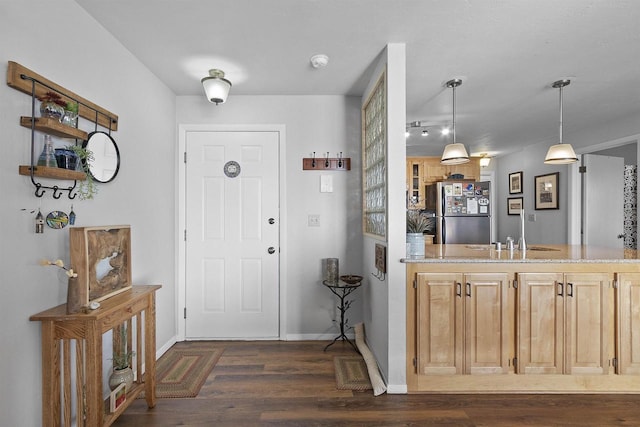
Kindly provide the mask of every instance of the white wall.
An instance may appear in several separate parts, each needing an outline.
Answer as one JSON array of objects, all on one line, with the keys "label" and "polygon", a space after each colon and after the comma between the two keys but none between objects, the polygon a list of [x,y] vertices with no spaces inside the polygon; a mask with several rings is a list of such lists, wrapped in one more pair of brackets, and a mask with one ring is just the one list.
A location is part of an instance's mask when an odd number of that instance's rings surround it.
[{"label": "white wall", "polygon": [[112,183],[99,185],[99,192],[94,200],[72,202],[65,196],[56,201],[49,193],[38,199],[28,177],[17,175],[18,165],[29,163],[30,130],[19,126],[19,116],[31,114],[31,98],[3,84],[0,88],[0,125],[3,149],[0,158],[0,194],[2,198],[0,221],[3,225],[0,248],[2,296],[0,305],[3,321],[0,327],[0,384],[10,389],[0,401],[0,425],[41,426],[41,381],[40,324],[28,321],[31,315],[66,301],[66,278],[53,268],[37,265],[40,258],[69,260],[68,231],[45,228],[45,234],[34,234],[34,215],[28,212],[40,206],[44,215],[53,210],[69,211],[73,202],[77,226],[119,224],[132,224],[133,280],[136,284],[159,283],[164,286],[157,295],[157,339],[159,345],[170,341],[175,334],[174,295],[174,235],[175,207],[174,203],[175,111],[175,96],[111,36],[107,33],[72,0],[0,2],[0,67],[4,79],[8,60],[15,61],[119,115],[119,129],[113,135],[119,147],[122,159],[119,176]]},{"label": "white wall", "polygon": [[[230,125],[253,124],[285,125],[286,131],[286,176],[282,177],[282,185],[286,185],[286,204],[285,241],[281,243],[285,260],[285,271],[281,272],[281,284],[287,302],[282,311],[286,318],[282,339],[331,339],[339,333],[335,319],[339,317],[336,309],[337,299],[322,283],[322,259],[327,258],[339,258],[340,274],[362,274],[360,136],[360,97],[326,96],[249,96],[233,95],[233,88],[227,102],[219,106],[207,102],[204,96],[177,98],[177,124],[226,124]],[[311,157],[314,150],[318,158],[329,152],[331,157],[337,157],[338,151],[351,158],[351,171],[302,171],[302,158]],[[362,289],[352,293],[354,302],[347,315],[352,325],[362,320]],[[320,193],[320,178],[322,174],[332,175],[334,191],[330,193]],[[320,215],[320,227],[308,227],[308,215]]]},{"label": "white wall", "polygon": [[[507,215],[507,198],[512,197],[523,197],[525,213],[527,218],[525,222],[525,236],[527,244],[566,244],[568,240],[568,186],[569,170],[566,165],[545,165],[544,160],[548,147],[544,143],[525,147],[522,151],[496,159],[497,169],[498,192],[497,207],[494,211],[498,216],[498,229],[497,240],[504,242],[507,236],[513,237],[516,242],[520,235],[520,216]],[[559,191],[558,196],[559,210],[535,210],[534,183],[535,176],[549,174],[559,172]],[[519,171],[523,171],[522,194],[509,195],[508,190],[508,174]],[[535,215],[535,221],[530,221],[528,217],[531,213]]]},{"label": "white wall", "polygon": [[[370,237],[364,237],[364,248],[363,267],[370,284],[365,296],[365,328],[366,340],[377,360],[383,375],[386,379],[389,393],[406,393],[406,266],[398,261],[406,256],[405,201],[406,177],[406,144],[404,134],[406,119],[406,109],[405,44],[389,44],[377,58],[374,70],[363,98],[363,103],[373,89],[382,72],[386,69],[387,77],[387,211],[387,235],[384,241]],[[381,281],[371,277],[376,271],[374,261],[375,243],[383,243],[387,248],[387,280]]]}]

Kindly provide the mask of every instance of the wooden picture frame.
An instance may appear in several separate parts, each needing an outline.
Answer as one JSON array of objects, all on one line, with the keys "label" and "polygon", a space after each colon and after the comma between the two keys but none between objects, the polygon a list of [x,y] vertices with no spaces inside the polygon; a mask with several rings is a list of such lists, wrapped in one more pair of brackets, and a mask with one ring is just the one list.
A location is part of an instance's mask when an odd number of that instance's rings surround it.
[{"label": "wooden picture frame", "polygon": [[517,197],[515,198],[508,198],[507,201],[507,211],[508,215],[520,215],[520,213],[524,206],[523,197]]},{"label": "wooden picture frame", "polygon": [[82,289],[79,293],[81,306],[87,306],[92,302],[98,302],[130,289],[132,285],[131,262],[131,234],[129,225],[113,226],[75,227],[69,228],[69,237],[71,267],[77,274],[78,286]]},{"label": "wooden picture frame", "polygon": [[559,172],[549,174],[536,176],[535,177],[534,181],[535,197],[535,210],[559,209],[558,194]]},{"label": "wooden picture frame", "polygon": [[511,173],[509,175],[509,194],[518,194],[523,193],[523,185],[522,187],[523,179],[523,174],[522,170],[517,172]]}]

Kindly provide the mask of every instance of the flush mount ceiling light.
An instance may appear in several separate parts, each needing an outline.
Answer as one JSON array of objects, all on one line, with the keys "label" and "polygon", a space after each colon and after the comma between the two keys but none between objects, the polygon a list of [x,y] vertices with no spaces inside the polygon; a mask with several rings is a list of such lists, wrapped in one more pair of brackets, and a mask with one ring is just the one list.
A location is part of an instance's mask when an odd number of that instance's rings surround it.
[{"label": "flush mount ceiling light", "polygon": [[563,97],[562,95],[564,87],[570,84],[570,80],[565,79],[554,82],[552,86],[555,88],[559,88],[559,110],[560,114],[559,125],[559,143],[550,147],[546,155],[544,163],[547,164],[569,164],[579,161],[574,151],[574,150],[570,144],[563,144]]},{"label": "flush mount ceiling light", "polygon": [[456,142],[455,125],[456,104],[455,101],[455,89],[462,84],[462,80],[458,79],[453,79],[446,83],[446,87],[452,88],[453,96],[453,110],[452,133],[452,143],[445,146],[445,148],[441,160],[441,164],[450,165],[454,165],[466,163],[470,161],[467,151],[463,144]]},{"label": "flush mount ceiling light", "polygon": [[208,76],[201,80],[208,100],[217,105],[225,102],[227,98],[230,89],[232,85],[230,81],[224,78],[225,74],[222,70],[216,69],[211,69]]}]

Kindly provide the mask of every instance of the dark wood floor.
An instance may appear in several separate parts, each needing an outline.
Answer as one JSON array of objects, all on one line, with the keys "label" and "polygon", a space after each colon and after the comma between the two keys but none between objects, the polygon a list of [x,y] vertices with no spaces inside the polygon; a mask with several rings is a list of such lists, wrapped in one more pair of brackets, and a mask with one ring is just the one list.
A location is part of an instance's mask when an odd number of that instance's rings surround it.
[{"label": "dark wood floor", "polygon": [[349,346],[339,341],[323,353],[324,342],[294,342],[261,341],[257,342],[219,342],[224,352],[197,397],[189,399],[158,399],[155,409],[147,409],[145,400],[137,399],[113,426],[326,426],[602,426],[640,426],[640,395],[383,395],[374,397],[372,391],[360,392],[337,390],[335,384],[333,356],[356,353]]}]

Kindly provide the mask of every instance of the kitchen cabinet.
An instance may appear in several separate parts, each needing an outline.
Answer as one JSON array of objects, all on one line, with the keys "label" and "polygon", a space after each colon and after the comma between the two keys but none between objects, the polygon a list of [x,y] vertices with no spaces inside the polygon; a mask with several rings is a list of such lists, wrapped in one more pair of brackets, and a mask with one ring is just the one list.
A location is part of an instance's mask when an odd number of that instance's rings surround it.
[{"label": "kitchen cabinet", "polygon": [[617,343],[616,349],[617,359],[617,373],[622,374],[640,375],[640,339],[638,335],[640,328],[640,273],[617,273],[616,305],[617,309],[616,317]]},{"label": "kitchen cabinet", "polygon": [[610,286],[610,275],[606,273],[519,273],[517,288],[518,299],[517,314],[517,373],[522,374],[607,374],[609,370],[609,320],[610,316],[608,298]]},{"label": "kitchen cabinet", "polygon": [[419,159],[412,159],[408,158],[406,163],[407,193],[408,200],[407,201],[408,208],[413,209],[425,209],[425,189],[423,172],[424,172],[423,162]]},{"label": "kitchen cabinet", "polygon": [[406,184],[409,209],[425,209],[425,186],[429,184],[447,179],[451,174],[463,174],[465,179],[480,180],[480,170],[479,159],[473,157],[468,163],[459,165],[442,165],[440,162],[440,157],[406,157]]},{"label": "kitchen cabinet", "polygon": [[507,299],[508,275],[501,273],[418,273],[415,278],[416,300],[416,324],[417,346],[416,368],[419,375],[482,374],[500,374],[507,373],[509,369],[509,351],[508,340],[511,338]]}]

